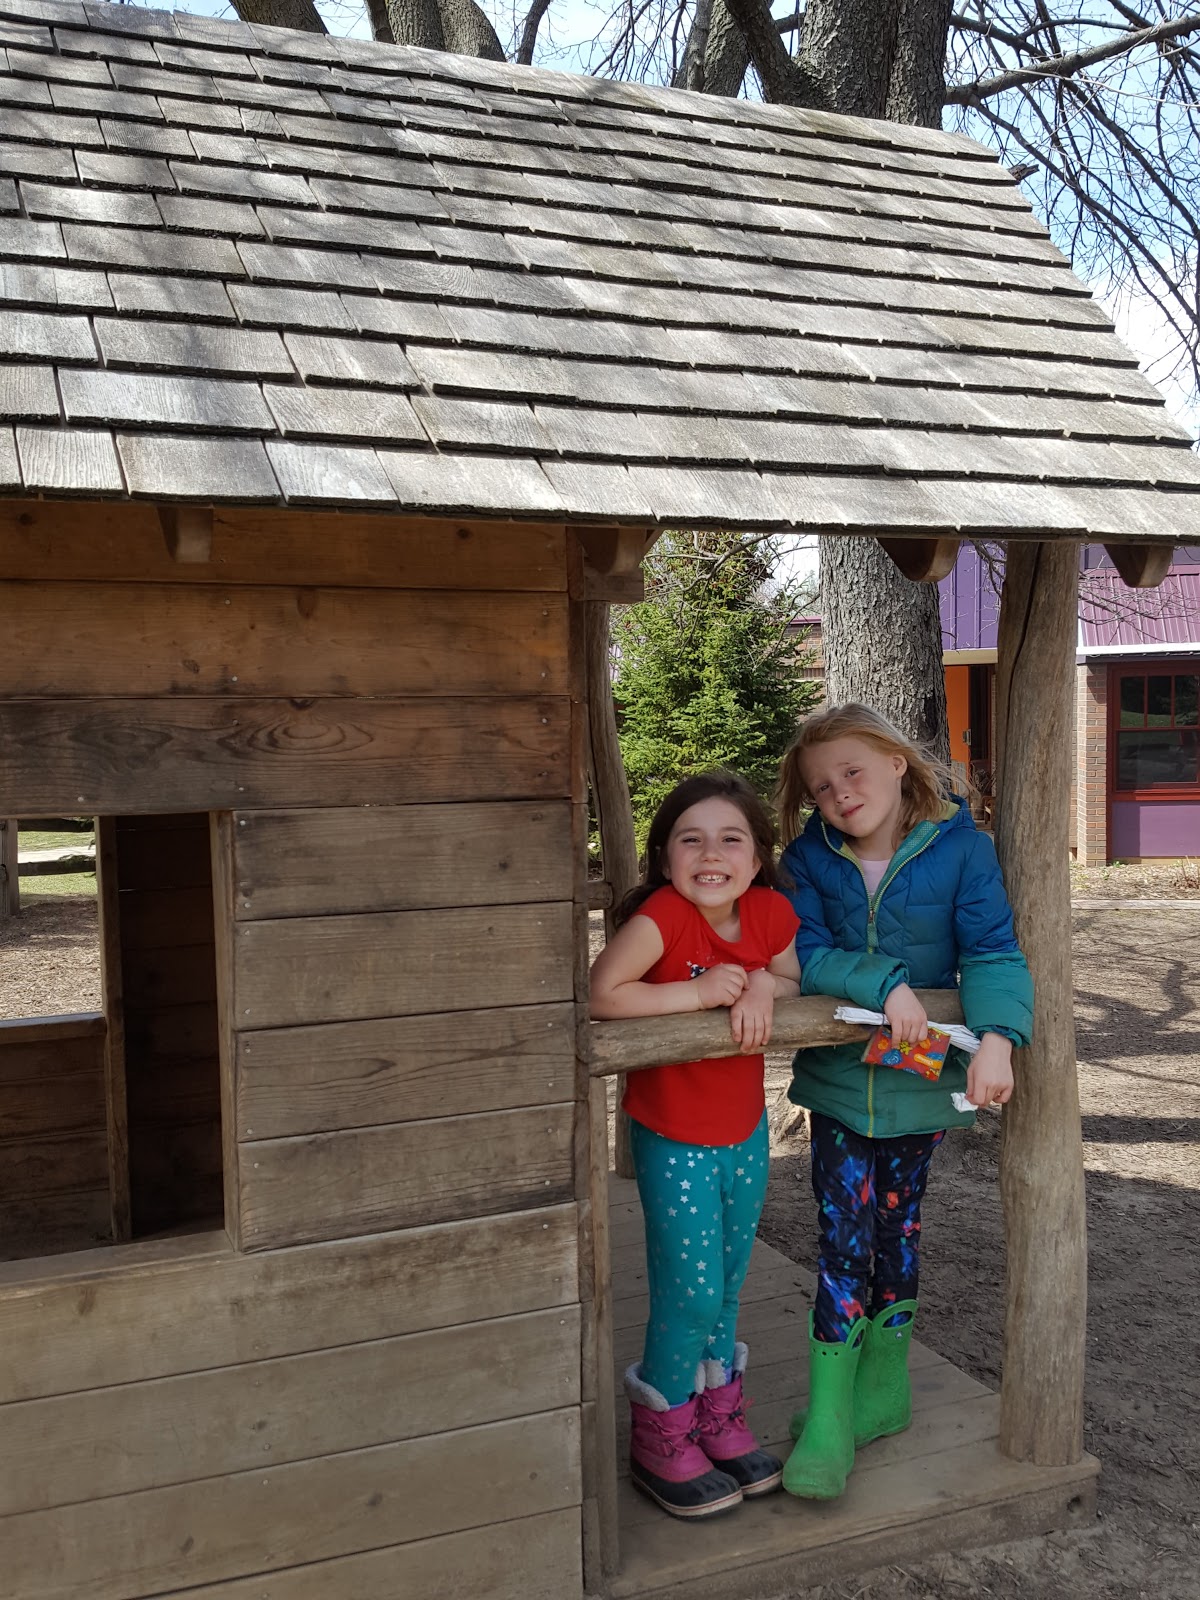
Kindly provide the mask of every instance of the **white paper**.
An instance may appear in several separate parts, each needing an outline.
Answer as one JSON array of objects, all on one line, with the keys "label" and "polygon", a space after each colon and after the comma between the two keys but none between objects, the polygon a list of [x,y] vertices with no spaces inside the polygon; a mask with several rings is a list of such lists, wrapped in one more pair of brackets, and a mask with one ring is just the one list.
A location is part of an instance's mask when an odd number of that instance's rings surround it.
[{"label": "white paper", "polygon": [[[950,1035],[951,1043],[972,1057],[981,1045],[979,1039],[963,1025],[941,1023],[931,1020],[928,1025]],[[872,1025],[884,1025],[887,1019],[883,1013],[843,1004],[835,1009],[835,1020]]]}]

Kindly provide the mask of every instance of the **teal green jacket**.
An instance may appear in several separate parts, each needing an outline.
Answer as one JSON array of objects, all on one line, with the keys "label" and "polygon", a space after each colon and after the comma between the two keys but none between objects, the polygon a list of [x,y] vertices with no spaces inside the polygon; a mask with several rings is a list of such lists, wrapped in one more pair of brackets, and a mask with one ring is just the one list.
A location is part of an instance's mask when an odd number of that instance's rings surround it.
[{"label": "teal green jacket", "polygon": [[[1030,1040],[1034,986],[1019,948],[992,841],[977,831],[966,807],[956,799],[947,803],[942,819],[914,827],[894,855],[874,896],[868,896],[862,869],[842,835],[814,812],[802,834],[787,847],[782,860],[789,896],[802,924],[795,941],[802,971],[802,993],[830,995],[877,1011],[900,982],[916,988],[959,988],[966,1023],[975,1034],[998,1031],[1023,1048]],[[967,1057],[953,1049],[936,1084],[904,1070],[862,1064],[862,1044],[805,1049],[796,1053],[789,1096],[795,1103],[834,1118],[867,1137],[893,1137],[973,1124],[974,1114],[956,1112],[949,1096],[966,1088]]]}]

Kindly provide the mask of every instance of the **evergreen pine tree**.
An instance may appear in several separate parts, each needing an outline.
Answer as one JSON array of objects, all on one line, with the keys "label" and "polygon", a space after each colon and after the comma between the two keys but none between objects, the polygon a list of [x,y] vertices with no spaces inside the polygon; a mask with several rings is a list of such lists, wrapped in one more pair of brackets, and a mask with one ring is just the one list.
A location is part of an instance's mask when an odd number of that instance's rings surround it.
[{"label": "evergreen pine tree", "polygon": [[775,783],[777,764],[801,717],[819,699],[819,686],[803,676],[806,657],[794,631],[795,614],[806,597],[804,584],[777,576],[786,545],[783,540],[755,538],[728,532],[666,533],[645,562],[647,600],[614,614],[615,685],[622,753],[629,781],[639,849],[658,803],[680,777],[717,766],[732,767],[768,797]]}]

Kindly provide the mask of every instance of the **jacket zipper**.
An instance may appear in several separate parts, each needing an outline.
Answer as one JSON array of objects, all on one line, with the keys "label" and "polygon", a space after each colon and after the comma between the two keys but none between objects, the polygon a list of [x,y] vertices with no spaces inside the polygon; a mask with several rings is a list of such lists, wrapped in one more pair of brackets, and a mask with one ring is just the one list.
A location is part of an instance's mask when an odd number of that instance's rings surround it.
[{"label": "jacket zipper", "polygon": [[[877,953],[876,913],[883,894],[901,870],[933,843],[937,835],[936,829],[926,840],[885,874],[873,896],[868,896],[868,917],[866,935],[868,953]],[[874,1138],[874,1091],[876,1067],[873,1063],[868,1066],[868,1138]],[[852,862],[862,875],[865,887],[866,879],[859,858],[844,843],[835,853],[843,856]],[[827,844],[830,844],[827,831],[822,823]]]}]

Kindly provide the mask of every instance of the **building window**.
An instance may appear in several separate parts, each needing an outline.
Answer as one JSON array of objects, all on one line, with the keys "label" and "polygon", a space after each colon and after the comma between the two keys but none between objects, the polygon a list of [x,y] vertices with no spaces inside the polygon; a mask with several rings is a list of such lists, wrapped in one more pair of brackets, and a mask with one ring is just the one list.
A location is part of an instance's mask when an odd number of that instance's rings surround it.
[{"label": "building window", "polygon": [[1116,669],[1114,789],[1119,793],[1200,789],[1200,668],[1196,665],[1156,665],[1132,669]]}]

